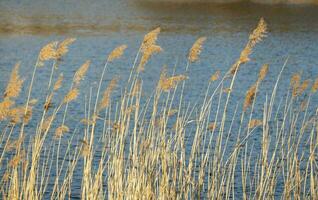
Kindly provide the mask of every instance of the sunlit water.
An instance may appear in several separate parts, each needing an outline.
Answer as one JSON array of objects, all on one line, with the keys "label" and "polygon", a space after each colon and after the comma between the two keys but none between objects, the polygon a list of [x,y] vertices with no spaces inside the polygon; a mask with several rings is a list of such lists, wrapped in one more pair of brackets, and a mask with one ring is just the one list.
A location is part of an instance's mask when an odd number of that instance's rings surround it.
[{"label": "sunlit water", "polygon": [[[160,71],[163,65],[167,64],[170,73],[175,68],[177,73],[188,73],[190,84],[186,84],[185,101],[193,105],[201,102],[211,74],[218,70],[224,74],[239,56],[248,38],[249,33],[256,25],[260,17],[264,17],[269,26],[268,37],[254,49],[250,62],[242,67],[239,73],[233,93],[233,97],[229,110],[233,113],[236,106],[241,106],[247,89],[254,83],[261,65],[268,63],[270,67],[269,74],[261,85],[262,97],[257,101],[255,109],[259,111],[255,115],[260,118],[265,95],[270,94],[278,74],[287,58],[288,60],[278,91],[279,95],[278,100],[286,94],[291,74],[298,72],[302,72],[304,78],[315,79],[318,75],[318,7],[301,5],[289,5],[223,4],[193,3],[189,4],[159,3],[122,0],[102,0],[90,2],[82,0],[59,0],[51,1],[41,0],[17,1],[1,0],[0,5],[0,91],[4,90],[13,66],[18,61],[22,62],[21,68],[22,76],[26,79],[25,86],[30,82],[31,72],[36,61],[37,55],[42,46],[50,41],[63,39],[67,37],[76,37],[77,41],[70,47],[70,51],[63,59],[60,65],[59,72],[63,72],[65,79],[70,81],[64,83],[69,85],[74,72],[85,60],[90,59],[92,63],[86,78],[81,86],[81,94],[79,102],[74,103],[69,107],[70,117],[67,122],[70,127],[78,127],[84,112],[84,98],[88,93],[91,87],[95,88],[107,55],[113,48],[121,44],[127,44],[128,48],[123,58],[110,65],[105,78],[105,87],[110,79],[115,76],[120,76],[121,80],[126,80],[144,34],[158,26],[162,28],[158,43],[164,49],[163,53],[154,56],[146,66],[145,72],[142,76],[145,83],[145,96],[150,95],[158,80]],[[191,65],[188,72],[185,71],[187,52],[195,40],[201,36],[206,36],[207,40],[203,48],[200,61]],[[49,64],[44,68],[40,69],[35,81],[34,96],[39,96],[44,93],[46,85],[41,84],[49,79]],[[79,197],[80,181],[74,181],[73,197]],[[114,99],[119,98],[121,90],[119,86],[114,95]],[[259,134],[254,137],[255,146],[260,145]],[[81,170],[75,174],[75,180],[80,180]],[[233,128],[237,128],[239,120],[236,120]],[[65,85],[64,93],[71,86]],[[317,104],[317,99],[313,98],[313,104]],[[314,113],[312,106],[308,112]]]}]

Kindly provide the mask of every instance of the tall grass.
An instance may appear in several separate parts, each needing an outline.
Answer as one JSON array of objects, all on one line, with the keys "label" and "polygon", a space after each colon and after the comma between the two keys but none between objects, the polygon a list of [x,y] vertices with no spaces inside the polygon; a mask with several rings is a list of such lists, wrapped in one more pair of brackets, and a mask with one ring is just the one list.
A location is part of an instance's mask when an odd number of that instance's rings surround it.
[{"label": "tall grass", "polygon": [[[259,88],[271,67],[265,63],[259,70],[259,74],[254,84],[250,86],[242,102],[233,101],[232,93],[236,85],[236,80],[242,66],[249,61],[254,47],[263,40],[267,30],[266,22],[262,18],[250,35],[247,43],[238,58],[225,74],[215,71],[207,81],[207,88],[201,99],[194,105],[187,103],[184,97],[189,78],[188,71],[192,64],[200,59],[200,54],[204,47],[207,37],[200,37],[189,50],[188,58],[183,74],[168,74],[167,67],[163,68],[157,85],[150,98],[143,96],[143,81],[140,76],[147,68],[148,60],[163,49],[157,44],[160,28],[155,29],[146,35],[137,53],[127,81],[122,89],[120,98],[112,98],[113,91],[117,89],[118,77],[113,77],[104,91],[102,91],[108,67],[118,60],[125,53],[126,45],[122,45],[114,49],[107,58],[96,88],[91,86],[85,99],[78,99],[81,88],[81,83],[90,66],[90,61],[86,61],[75,73],[72,81],[64,81],[60,59],[68,52],[68,48],[76,39],[70,38],[60,42],[52,42],[42,48],[35,64],[25,103],[21,105],[16,103],[24,82],[19,73],[19,62],[14,68],[0,104],[0,124],[2,128],[0,138],[0,195],[2,199],[71,199],[77,195],[83,199],[229,199],[233,198],[246,199],[318,199],[317,130],[317,112],[310,111],[310,101],[318,87],[318,78],[311,87],[309,80],[301,81],[301,74],[294,74],[285,97],[277,99],[277,89],[288,59],[284,65],[270,94],[263,94]],[[45,96],[35,98],[31,96],[37,71],[41,67],[48,71],[49,75]],[[85,105],[85,112],[80,121],[68,124],[67,118],[70,118],[69,107],[75,101],[83,101]],[[262,112],[254,110],[256,100],[260,94],[265,95]],[[64,86],[68,91],[62,99],[58,99]],[[231,104],[236,106],[234,112],[229,110]],[[50,69],[47,64],[50,59],[53,63]],[[257,133],[258,141],[253,140]],[[39,104],[42,109],[35,109]]]}]

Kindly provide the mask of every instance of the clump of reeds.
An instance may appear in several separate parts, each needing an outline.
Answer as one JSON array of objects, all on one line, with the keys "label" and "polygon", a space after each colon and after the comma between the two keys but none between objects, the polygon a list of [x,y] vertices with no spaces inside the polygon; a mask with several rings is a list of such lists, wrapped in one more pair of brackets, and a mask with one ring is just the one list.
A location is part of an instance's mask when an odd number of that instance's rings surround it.
[{"label": "clump of reeds", "polygon": [[[99,100],[99,92],[104,84],[104,75],[108,64],[112,64],[121,58],[127,46],[123,45],[117,47],[108,55],[96,94],[94,85],[87,91],[81,90],[81,84],[90,67],[90,60],[85,61],[77,70],[70,81],[64,79],[62,57],[68,53],[70,45],[76,41],[72,37],[59,42],[50,42],[41,49],[33,73],[26,101],[18,101],[24,82],[19,73],[20,62],[14,67],[0,103],[0,199],[61,199],[72,198],[80,184],[80,195],[82,199],[239,199],[318,199],[317,142],[317,111],[312,110],[314,95],[318,87],[318,79],[314,81],[309,94],[307,90],[312,82],[308,79],[303,81],[301,73],[293,74],[290,83],[291,90],[285,90],[286,94],[276,94],[282,71],[279,75],[270,96],[259,88],[269,72],[269,65],[265,64],[258,70],[258,75],[242,99],[233,99],[230,93],[242,91],[233,90],[240,65],[249,61],[254,46],[264,38],[267,28],[265,21],[261,18],[255,30],[251,32],[249,39],[239,58],[224,76],[217,70],[211,75],[203,101],[199,96],[194,105],[185,98],[185,86],[188,80],[187,70],[191,63],[198,61],[206,38],[201,36],[190,48],[184,73],[169,75],[166,66],[161,72],[158,83],[150,96],[143,95],[143,81],[139,75],[153,54],[163,51],[157,43],[160,27],[146,34],[135,58],[136,62],[133,67],[127,85],[120,89],[119,77],[112,77]],[[45,65],[47,60],[53,60],[45,96],[31,96],[37,70],[40,66],[47,70]],[[83,101],[84,108],[72,107],[73,101]],[[238,105],[232,113],[227,110],[229,104]],[[123,91],[120,96],[113,94],[117,88]],[[69,82],[70,86],[65,94],[61,91]],[[78,113],[75,109],[83,109],[83,116]],[[249,109],[249,119],[244,117]],[[256,97],[261,103],[256,105]],[[182,88],[177,87],[182,81]],[[257,98],[265,94],[265,98]]]}]

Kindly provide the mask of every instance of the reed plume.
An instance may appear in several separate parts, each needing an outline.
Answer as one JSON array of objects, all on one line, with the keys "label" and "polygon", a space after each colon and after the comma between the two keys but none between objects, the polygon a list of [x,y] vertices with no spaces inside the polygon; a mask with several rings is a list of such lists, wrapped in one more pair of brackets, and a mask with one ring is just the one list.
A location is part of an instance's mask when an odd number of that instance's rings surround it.
[{"label": "reed plume", "polygon": [[61,88],[64,76],[63,77],[63,73],[61,73],[58,78],[53,87],[53,91],[56,91]]},{"label": "reed plume", "polygon": [[83,81],[83,79],[85,75],[86,74],[91,62],[89,61],[91,60],[87,60],[75,73],[73,80],[73,83],[74,81],[75,85],[78,85],[79,84],[82,79]]},{"label": "reed plume", "polygon": [[263,124],[263,121],[259,119],[252,119],[249,121],[248,128],[252,129],[253,128],[259,126]]},{"label": "reed plume", "polygon": [[211,122],[207,125],[209,126],[207,127],[209,131],[213,132],[217,127],[217,123],[215,122]]},{"label": "reed plume", "polygon": [[264,64],[261,68],[258,76],[258,82],[259,82],[263,81],[266,76],[268,72],[269,65],[268,64]]},{"label": "reed plume", "polygon": [[58,127],[55,132],[55,137],[58,138],[62,137],[64,133],[69,132],[69,128],[65,125],[62,125]]},{"label": "reed plume", "polygon": [[160,46],[156,45],[149,45],[151,46],[147,46],[147,47],[143,52],[139,65],[137,69],[138,72],[143,72],[145,68],[145,66],[148,61],[151,57],[153,55],[157,53],[159,53],[163,50],[162,49]]},{"label": "reed plume", "polygon": [[68,38],[58,44],[57,47],[56,52],[56,56],[55,54],[56,59],[61,59],[61,57],[65,55],[69,50],[68,48],[69,46],[70,45],[76,41],[76,38]]},{"label": "reed plume", "polygon": [[198,60],[199,58],[199,56],[202,50],[202,46],[204,42],[205,42],[207,38],[205,37],[201,37],[197,39],[191,48],[189,52],[188,59],[190,62],[194,62]]},{"label": "reed plume", "polygon": [[24,81],[20,78],[19,73],[20,62],[18,62],[15,66],[11,74],[9,82],[4,93],[4,97],[7,98],[13,98],[18,97],[21,91],[22,87],[22,85]]},{"label": "reed plume", "polygon": [[45,102],[43,107],[45,111],[49,111],[47,110],[52,107],[52,103],[53,93],[50,93],[50,94],[47,98]]},{"label": "reed plume", "polygon": [[79,93],[79,90],[76,88],[74,88],[70,90],[66,95],[63,100],[63,103],[68,103],[75,100],[77,97]]},{"label": "reed plume", "polygon": [[157,28],[151,31],[145,35],[141,46],[141,51],[143,52],[147,51],[148,48],[156,44],[157,39],[159,34],[161,30],[160,27]]},{"label": "reed plume", "polygon": [[312,80],[308,79],[304,81],[303,82],[303,83],[299,85],[299,88],[298,86],[294,92],[293,93],[294,98],[296,96],[302,95],[304,91],[308,88],[311,81]]},{"label": "reed plume", "polygon": [[107,60],[110,62],[111,62],[116,59],[120,58],[123,54],[125,50],[127,47],[127,45],[123,45],[116,47],[109,55]]},{"label": "reed plume", "polygon": [[18,155],[17,155],[13,156],[13,157],[9,162],[9,166],[13,168],[19,167],[18,166],[22,159],[21,160],[22,156]]},{"label": "reed plume", "polygon": [[313,84],[311,89],[312,93],[315,93],[317,91],[318,87],[318,78],[316,78]]},{"label": "reed plume", "polygon": [[51,42],[44,46],[40,51],[38,59],[39,59],[39,62],[37,66],[40,67],[44,65],[44,63],[43,62],[51,59],[55,59],[57,58],[57,54],[56,50],[58,43],[57,41],[52,41],[54,42]]},{"label": "reed plume", "polygon": [[158,85],[158,88],[166,92],[167,92],[172,89],[176,87],[176,86],[180,81],[184,81],[184,80],[188,79],[188,77],[184,75],[177,75],[169,77],[167,77],[167,74],[166,67],[164,67],[161,73]]},{"label": "reed plume", "polygon": [[162,51],[162,48],[156,44],[157,39],[160,32],[160,27],[154,29],[144,36],[143,42],[142,42],[140,50],[142,54],[142,55],[137,71],[140,72],[144,71],[144,68],[146,64],[150,58],[153,54],[158,53]]},{"label": "reed plume", "polygon": [[41,127],[41,132],[44,133],[48,131],[49,130],[54,119],[54,115],[49,115],[51,116],[48,116],[45,118]]},{"label": "reed plume", "polygon": [[8,117],[10,109],[10,108],[16,103],[8,98],[6,98],[1,102],[0,103],[0,121],[4,120]]},{"label": "reed plume", "polygon": [[246,93],[245,100],[243,106],[243,111],[246,111],[247,109],[252,103],[254,99],[256,94],[257,86],[256,84],[253,84]]},{"label": "reed plume", "polygon": [[242,51],[239,58],[233,65],[230,70],[230,74],[232,74],[232,75],[239,69],[240,65],[245,63],[249,61],[250,59],[249,57],[255,45],[262,40],[267,32],[267,25],[264,19],[262,18],[261,18],[257,26],[250,35],[249,38],[249,39],[245,47]]},{"label": "reed plume", "polygon": [[213,82],[219,79],[220,73],[219,69],[218,71],[215,72],[210,78],[210,82]]},{"label": "reed plume", "polygon": [[111,94],[114,89],[115,88],[117,84],[118,78],[116,77],[117,78],[113,78],[110,82],[108,86],[104,92],[103,96],[99,104],[99,111],[109,106]]}]

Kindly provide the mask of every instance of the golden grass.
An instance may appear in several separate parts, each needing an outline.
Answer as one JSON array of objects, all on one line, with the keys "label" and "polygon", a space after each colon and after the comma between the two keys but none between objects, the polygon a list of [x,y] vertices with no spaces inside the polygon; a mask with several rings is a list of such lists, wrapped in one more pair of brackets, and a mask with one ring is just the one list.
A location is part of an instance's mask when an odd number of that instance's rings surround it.
[{"label": "golden grass", "polygon": [[[314,104],[311,100],[318,87],[316,79],[310,89],[310,79],[302,81],[301,73],[296,73],[291,77],[290,90],[285,90],[287,94],[276,94],[284,65],[270,94],[266,94],[259,89],[269,71],[267,63],[261,67],[254,83],[247,90],[245,99],[238,100],[231,97],[233,92],[242,92],[234,89],[236,78],[239,74],[239,66],[249,61],[254,46],[264,38],[268,27],[262,18],[252,33],[240,56],[222,77],[221,72],[217,70],[206,82],[208,86],[203,98],[199,98],[194,106],[184,98],[185,86],[189,82],[183,73],[168,75],[168,69],[164,67],[151,97],[142,95],[144,83],[139,75],[153,54],[163,50],[156,44],[161,28],[154,29],[145,36],[138,52],[127,84],[118,90],[118,77],[112,78],[102,95],[101,100],[99,97],[107,67],[121,58],[127,46],[123,45],[116,48],[107,56],[98,87],[91,87],[89,91],[81,90],[80,85],[89,69],[90,61],[86,61],[75,73],[71,81],[63,80],[62,69],[60,58],[66,54],[75,39],[69,38],[61,42],[52,42],[42,48],[35,66],[25,103],[17,104],[24,81],[19,77],[19,63],[14,67],[0,104],[0,125],[2,129],[0,136],[0,199],[71,199],[79,184],[81,199],[252,199],[318,199],[318,180],[317,153],[318,149],[317,122],[317,112],[310,109]],[[39,65],[50,74],[45,96],[31,96],[36,74]],[[206,37],[197,40],[190,49],[187,59],[186,73],[191,64],[199,59]],[[72,116],[69,112],[74,101],[82,102],[84,112],[83,116]],[[52,69],[46,69],[46,60],[53,60]],[[227,110],[229,105],[238,105],[234,111]],[[62,93],[62,88],[69,83],[66,95]],[[120,98],[116,94],[121,91]],[[265,98],[257,98],[262,94]],[[182,81],[182,87],[177,87]]]}]

